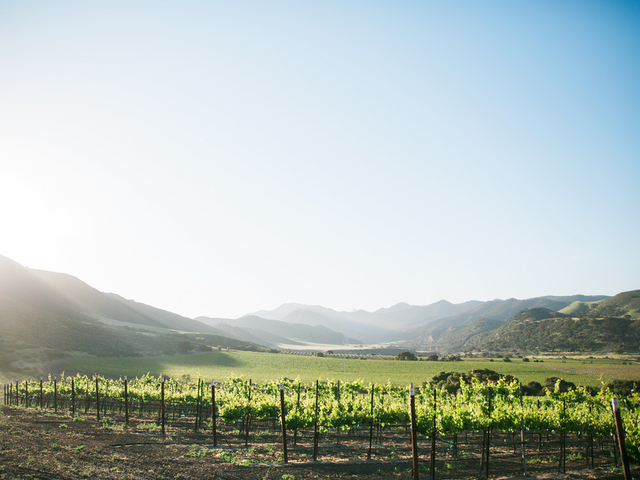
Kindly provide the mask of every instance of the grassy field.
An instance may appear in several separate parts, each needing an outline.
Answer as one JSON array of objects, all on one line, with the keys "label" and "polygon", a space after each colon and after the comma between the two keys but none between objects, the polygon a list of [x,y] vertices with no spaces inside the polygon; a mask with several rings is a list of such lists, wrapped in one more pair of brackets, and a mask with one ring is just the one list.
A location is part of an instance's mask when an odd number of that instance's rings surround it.
[{"label": "grassy field", "polygon": [[344,359],[277,354],[246,352],[216,352],[184,356],[106,359],[86,359],[70,362],[64,366],[67,371],[79,371],[86,374],[135,377],[149,373],[156,376],[162,375],[178,379],[188,375],[191,379],[199,376],[207,380],[213,379],[223,381],[231,375],[242,375],[256,382],[284,377],[309,382],[317,380],[336,379],[347,381],[361,379],[366,382],[383,383],[389,382],[399,385],[411,383],[419,384],[442,371],[467,372],[472,369],[487,368],[503,374],[511,374],[524,382],[537,381],[543,384],[546,378],[556,376],[580,385],[600,386],[602,381],[617,379],[640,379],[640,363],[623,365],[622,360],[604,359],[546,359],[541,363],[526,362],[516,359],[509,363],[498,360],[492,362],[487,359],[473,359],[456,362],[400,361],[346,359],[346,372],[344,372]]}]

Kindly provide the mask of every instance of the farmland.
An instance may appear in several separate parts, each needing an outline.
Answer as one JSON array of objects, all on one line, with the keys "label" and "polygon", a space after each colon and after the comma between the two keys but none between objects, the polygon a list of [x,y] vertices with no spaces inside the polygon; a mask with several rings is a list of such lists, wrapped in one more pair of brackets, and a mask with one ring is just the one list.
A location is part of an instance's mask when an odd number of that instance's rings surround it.
[{"label": "farmland", "polygon": [[71,361],[63,366],[66,371],[113,376],[125,376],[134,377],[146,374],[176,378],[197,378],[224,380],[232,375],[241,375],[259,382],[285,377],[308,382],[330,378],[345,381],[361,380],[380,384],[390,382],[396,385],[419,384],[442,371],[468,372],[473,369],[490,369],[502,374],[511,374],[524,383],[535,381],[542,383],[549,377],[561,377],[576,384],[597,387],[613,379],[640,379],[640,364],[634,361],[604,358],[598,359],[577,358],[573,359],[547,358],[538,362],[524,362],[519,358],[506,363],[498,359],[491,361],[487,359],[468,359],[454,362],[372,360],[376,357],[346,358],[346,374],[345,359],[296,355],[243,352],[214,351],[206,354],[178,356],[106,359],[87,359]]}]

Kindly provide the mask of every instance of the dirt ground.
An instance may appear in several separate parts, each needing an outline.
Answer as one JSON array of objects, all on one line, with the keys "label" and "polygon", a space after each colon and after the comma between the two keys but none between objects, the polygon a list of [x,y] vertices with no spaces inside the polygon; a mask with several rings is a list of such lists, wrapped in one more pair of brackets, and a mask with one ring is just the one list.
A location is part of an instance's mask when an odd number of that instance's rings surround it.
[{"label": "dirt ground", "polygon": [[[213,447],[211,433],[194,433],[189,429],[172,426],[163,437],[154,421],[132,420],[127,428],[120,418],[108,418],[98,422],[94,416],[89,415],[73,418],[65,414],[44,413],[38,410],[3,406],[0,421],[0,479],[73,479],[92,478],[115,479],[197,479],[299,480],[316,479],[413,479],[409,446],[403,437],[401,448],[388,438],[376,445],[371,460],[367,460],[368,442],[351,443],[346,434],[340,444],[329,438],[320,445],[318,462],[312,462],[312,445],[307,438],[301,437],[295,446],[289,438],[289,463],[283,463],[282,443],[277,434],[255,430],[249,438],[235,430],[221,428],[219,447]],[[620,470],[612,471],[613,463],[609,452],[602,451],[597,457],[595,470],[589,470],[587,461],[574,453],[567,462],[568,474],[559,474],[557,459],[548,452],[530,456],[527,478],[552,479],[623,479]],[[479,455],[461,452],[457,458],[439,454],[436,464],[436,478],[451,479],[476,479],[479,475]],[[516,479],[522,476],[521,458],[510,449],[496,447],[492,451],[489,478]],[[425,439],[421,447],[420,478],[429,478],[428,447]],[[634,476],[640,479],[640,471],[633,465]]]}]

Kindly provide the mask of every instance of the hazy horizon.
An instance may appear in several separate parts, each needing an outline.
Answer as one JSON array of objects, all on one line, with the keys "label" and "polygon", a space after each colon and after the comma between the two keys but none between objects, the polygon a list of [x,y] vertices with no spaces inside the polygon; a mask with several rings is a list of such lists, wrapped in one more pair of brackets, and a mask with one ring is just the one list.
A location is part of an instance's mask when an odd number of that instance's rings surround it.
[{"label": "hazy horizon", "polygon": [[0,199],[3,233],[0,237],[0,253],[28,267],[70,274],[98,289],[183,315],[232,318],[292,302],[323,306],[341,311],[376,310],[404,302],[414,305],[557,295],[611,295],[639,288],[640,192],[640,2],[413,2],[234,3],[193,1],[178,4],[149,2],[94,4],[75,1],[59,4],[36,1],[0,3]]}]

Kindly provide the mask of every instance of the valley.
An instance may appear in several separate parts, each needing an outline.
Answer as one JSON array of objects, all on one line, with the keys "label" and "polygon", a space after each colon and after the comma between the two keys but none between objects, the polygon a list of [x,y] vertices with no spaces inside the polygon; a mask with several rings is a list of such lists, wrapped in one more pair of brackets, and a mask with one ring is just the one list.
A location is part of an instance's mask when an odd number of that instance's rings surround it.
[{"label": "valley", "polygon": [[[470,362],[500,371],[523,372],[524,380],[540,380],[560,373],[579,380],[580,384],[596,386],[600,378],[637,379],[636,358],[640,353],[640,291],[636,290],[609,297],[579,295],[468,302],[453,304],[443,300],[423,307],[403,303],[371,312],[362,311],[340,312],[325,307],[290,303],[270,311],[262,310],[234,319],[201,316],[189,318],[109,293],[102,293],[71,275],[26,268],[0,254],[0,378],[36,377],[50,373],[48,366],[92,374],[139,375],[149,372],[175,377],[200,375],[222,377],[235,374],[258,380],[285,377],[308,380],[329,377],[400,383],[422,382],[442,370],[468,372]],[[419,362],[376,361],[408,350],[418,355]],[[424,362],[431,352],[443,357],[460,356],[465,362]],[[545,359],[544,363],[521,364],[521,357]],[[624,369],[614,357],[628,360]],[[609,356],[610,367],[600,365]],[[514,358],[510,363],[502,362],[503,357]],[[348,367],[344,373],[346,354]]]}]

